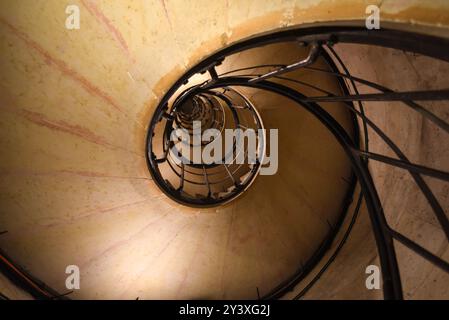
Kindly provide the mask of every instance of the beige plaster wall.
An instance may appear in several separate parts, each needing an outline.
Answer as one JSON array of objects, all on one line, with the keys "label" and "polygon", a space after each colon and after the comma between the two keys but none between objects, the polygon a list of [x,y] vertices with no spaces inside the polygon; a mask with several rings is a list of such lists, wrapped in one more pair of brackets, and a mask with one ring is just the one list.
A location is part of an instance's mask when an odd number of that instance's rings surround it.
[{"label": "beige plaster wall", "polygon": [[[282,165],[285,175],[259,178],[247,195],[231,205],[217,209],[195,210],[175,205],[160,192],[150,179],[144,156],[144,141],[146,126],[161,95],[189,68],[206,56],[226,45],[255,34],[307,23],[364,19],[367,4],[380,3],[384,19],[411,24],[448,26],[447,1],[269,1],[105,1],[15,1],[1,0],[0,8],[0,226],[9,232],[0,237],[0,245],[17,261],[35,275],[59,291],[64,291],[65,267],[72,263],[81,267],[82,290],[75,292],[72,298],[256,298],[256,286],[262,295],[294,271],[302,259],[306,259],[327,231],[326,219],[334,220],[337,213],[325,208],[335,208],[331,201],[340,201],[344,192],[337,177],[348,175],[348,166],[332,139],[312,120],[295,113],[290,118],[302,119],[302,130],[312,128],[336,158],[335,169],[324,171],[316,165],[328,166],[325,154],[316,162],[320,148],[315,156],[304,159],[307,164],[303,171],[296,171],[289,159]],[[327,192],[307,194],[288,194],[288,183],[304,183],[304,190],[314,182],[317,191],[321,181],[328,181],[330,172],[334,175],[328,190],[341,190],[332,199]],[[70,4],[77,4],[81,11],[81,30],[65,29],[65,7]],[[263,116],[267,126],[290,128],[273,110],[277,102],[270,101]],[[305,135],[302,147],[309,149]]]}]

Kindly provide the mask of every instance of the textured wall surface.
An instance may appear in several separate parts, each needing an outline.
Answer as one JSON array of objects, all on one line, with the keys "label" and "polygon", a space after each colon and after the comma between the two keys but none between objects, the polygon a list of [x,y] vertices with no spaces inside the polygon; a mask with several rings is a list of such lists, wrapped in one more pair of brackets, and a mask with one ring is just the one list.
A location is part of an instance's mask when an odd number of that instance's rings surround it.
[{"label": "textured wall surface", "polygon": [[[364,19],[366,5],[381,4],[383,19],[404,23],[403,28],[413,25],[449,26],[449,4],[445,1],[357,1],[353,0],[257,1],[97,1],[91,0],[55,1],[16,1],[0,0],[0,229],[9,231],[0,237],[0,246],[29,271],[57,290],[64,293],[65,267],[76,263],[81,269],[81,290],[74,293],[72,298],[257,298],[257,288],[263,295],[295,271],[300,263],[310,255],[328,230],[328,219],[332,221],[339,215],[336,208],[343,198],[345,187],[340,178],[348,175],[348,164],[334,141],[321,127],[305,114],[288,110],[288,102],[276,100],[268,96],[253,96],[254,101],[260,105],[266,126],[281,128],[281,157],[291,155],[287,149],[288,144],[297,143],[302,147],[292,151],[304,166],[296,172],[292,159],[281,160],[281,174],[271,177],[259,177],[245,196],[226,207],[204,210],[186,208],[169,201],[152,182],[145,163],[144,144],[147,124],[159,99],[184,72],[206,56],[231,43],[261,33],[307,23]],[[356,269],[357,265],[377,259],[373,244],[366,232],[369,224],[360,224],[360,246],[366,243],[366,255],[356,256],[349,249],[341,262],[349,275],[344,282],[333,281],[334,291],[318,290],[315,298],[354,297],[347,292],[360,292],[368,298],[377,297],[375,293],[363,291],[364,269]],[[67,31],[65,9],[68,4],[79,5],[81,17],[81,29]],[[409,127],[418,146],[442,139],[437,131],[430,137]],[[400,176],[387,177],[382,168],[374,169],[388,195],[389,186],[399,182]],[[321,140],[323,149],[316,148],[307,158],[302,151],[312,148],[308,134]],[[414,228],[404,213],[396,222]],[[392,121],[385,111],[376,115],[380,122]],[[264,61],[271,57],[259,52],[250,58]],[[345,60],[362,54],[368,58],[370,53],[353,51]],[[411,297],[424,297],[414,292],[420,285],[408,288]],[[292,136],[289,132],[293,126],[305,135]],[[296,52],[278,49],[271,53],[286,55]],[[350,129],[346,113],[336,111]],[[290,193],[288,183],[296,183],[297,193]],[[279,116],[278,109],[286,108],[286,119]],[[401,195],[390,201],[397,208]],[[443,238],[438,238],[429,245],[439,245]],[[323,79],[331,87],[337,85],[329,79]],[[441,189],[441,196],[447,198],[447,190]],[[1,279],[0,289],[9,285]],[[430,221],[425,232],[432,233]],[[433,154],[430,148],[422,154]]]},{"label": "textured wall surface", "polygon": [[[429,204],[407,171],[374,161],[370,161],[370,168],[390,226],[445,260],[448,260],[449,248],[445,236]],[[447,63],[437,61],[423,56],[385,48],[344,44],[338,44],[336,50],[354,76],[377,83],[396,91],[406,91],[445,88],[449,87],[449,81],[445,75],[449,72]],[[448,171],[449,167],[448,157],[449,147],[446,132],[405,105],[393,102],[364,102],[366,115],[398,146],[411,162],[422,165]],[[366,290],[364,269],[371,264],[379,265],[367,209],[363,206],[357,222],[344,248],[328,271],[305,298],[334,299],[361,299],[382,298],[380,292]],[[449,276],[399,243],[395,242],[405,299],[448,299]],[[446,214],[449,207],[449,188],[444,182],[433,178],[425,177],[426,182],[434,193]],[[397,157],[371,128],[368,132],[370,152]],[[449,122],[448,104],[444,100],[434,102],[420,102],[424,107],[444,120]],[[376,91],[359,84],[358,89],[360,93],[373,93]],[[300,284],[287,298],[298,292],[305,286]]]}]

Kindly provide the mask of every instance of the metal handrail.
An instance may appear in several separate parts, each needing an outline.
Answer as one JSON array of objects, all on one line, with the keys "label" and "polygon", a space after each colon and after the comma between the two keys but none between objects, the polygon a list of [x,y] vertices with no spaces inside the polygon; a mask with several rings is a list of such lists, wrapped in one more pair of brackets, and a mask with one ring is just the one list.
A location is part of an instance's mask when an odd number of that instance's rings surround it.
[{"label": "metal handrail", "polygon": [[[363,108],[363,101],[397,101],[403,103],[422,115],[447,132],[449,132],[449,124],[419,104],[414,100],[449,100],[449,89],[403,92],[395,92],[376,83],[352,76],[332,47],[335,43],[354,43],[381,46],[419,53],[437,59],[449,62],[449,41],[442,38],[388,29],[369,31],[361,27],[337,27],[313,27],[301,29],[292,29],[252,38],[230,46],[204,60],[181,77],[161,100],[160,106],[165,104],[182,83],[186,83],[190,77],[208,66],[215,66],[214,61],[223,61],[228,56],[252,48],[278,42],[295,41],[312,44],[312,49],[308,58],[292,65],[298,65],[290,70],[304,68],[310,71],[323,72],[334,75],[344,90],[344,95],[337,96],[324,92],[326,96],[307,97],[287,86],[266,79],[275,80],[279,79],[294,80],[280,76],[279,72],[288,73],[289,67],[282,65],[268,65],[254,66],[228,71],[223,74],[211,73],[212,79],[202,84],[201,89],[209,89],[237,86],[249,87],[272,92],[291,99],[308,111],[324,124],[342,146],[350,160],[368,210],[381,264],[383,279],[384,299],[403,299],[402,286],[393,240],[398,241],[443,270],[448,271],[448,263],[391,228],[386,220],[382,205],[368,167],[368,159],[377,160],[408,171],[428,201],[449,241],[449,222],[442,207],[421,176],[426,174],[448,181],[449,173],[435,169],[410,163],[403,153],[382,130],[373,123],[365,114]],[[319,106],[323,102],[342,102],[363,125],[365,143],[362,147],[355,143],[335,119]],[[399,160],[368,152],[368,126],[399,156]],[[293,277],[273,290],[267,297],[274,298],[291,289],[312,268],[301,267]],[[332,70],[324,70],[312,67],[309,64],[317,59],[316,52],[326,59]],[[275,66],[281,68],[264,74],[234,75],[238,71],[244,71]],[[360,94],[357,90],[356,83],[363,83],[381,92],[373,94]],[[315,265],[324,256],[321,254],[311,258]],[[324,50],[315,48],[317,43],[329,50],[331,57]],[[349,94],[346,80],[352,87],[353,94]],[[339,64],[344,72],[340,72],[335,63]],[[360,110],[355,109],[354,102],[358,104]]]}]

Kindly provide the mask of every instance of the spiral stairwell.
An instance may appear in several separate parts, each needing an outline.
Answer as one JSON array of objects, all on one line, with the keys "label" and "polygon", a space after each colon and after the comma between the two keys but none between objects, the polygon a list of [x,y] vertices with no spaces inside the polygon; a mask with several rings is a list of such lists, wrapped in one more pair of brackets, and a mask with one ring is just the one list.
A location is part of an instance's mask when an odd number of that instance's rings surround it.
[{"label": "spiral stairwell", "polygon": [[[9,299],[418,299],[449,298],[448,251],[449,114],[448,49],[449,6],[445,1],[423,2],[370,1],[381,7],[382,29],[366,30],[366,1],[257,2],[109,1],[74,1],[0,1],[0,150],[0,294]],[[194,140],[194,121],[204,129],[267,130],[255,140],[258,154],[265,153],[276,167],[274,174],[261,174],[269,165],[258,160],[245,164],[176,163],[172,152],[171,132],[183,128]],[[367,290],[365,268],[371,264],[381,267],[383,290]],[[67,5],[77,5],[80,10],[80,30],[68,30],[65,26]],[[66,289],[66,267],[79,266],[81,282],[80,290]],[[223,151],[249,156],[249,146],[235,144]],[[218,140],[215,135],[209,141],[184,145],[192,152]],[[277,130],[277,146],[270,132]]]}]

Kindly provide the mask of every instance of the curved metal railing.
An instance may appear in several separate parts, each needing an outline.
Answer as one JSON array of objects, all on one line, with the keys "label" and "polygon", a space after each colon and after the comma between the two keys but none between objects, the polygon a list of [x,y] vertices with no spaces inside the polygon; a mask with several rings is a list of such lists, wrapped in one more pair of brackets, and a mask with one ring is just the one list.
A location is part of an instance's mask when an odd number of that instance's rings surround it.
[{"label": "curved metal railing", "polygon": [[[342,147],[350,160],[354,174],[361,190],[353,218],[354,222],[363,197],[368,210],[381,264],[383,280],[384,299],[403,299],[402,287],[394,244],[397,241],[444,271],[449,272],[449,264],[436,255],[394,229],[388,224],[385,213],[368,165],[369,161],[376,161],[408,171],[424,196],[449,241],[449,222],[444,210],[423,177],[428,176],[444,181],[449,181],[449,173],[410,162],[404,153],[381,128],[365,115],[363,103],[370,101],[384,101],[401,103],[409,107],[411,111],[417,112],[447,133],[449,133],[449,124],[417,102],[449,100],[449,88],[442,89],[398,92],[368,80],[353,76],[332,47],[338,43],[350,43],[379,46],[417,53],[433,58],[449,62],[449,43],[447,39],[400,31],[384,29],[371,31],[356,27],[313,27],[301,29],[292,29],[249,39],[233,45],[209,57],[187,72],[168,92],[162,99],[156,112],[160,113],[174,93],[184,83],[197,74],[208,72],[211,77],[190,91],[191,95],[199,94],[204,90],[215,90],[221,88],[243,87],[261,90],[277,94],[293,101],[316,117],[333,135]],[[217,74],[216,67],[232,54],[253,48],[275,43],[293,41],[310,48],[310,53],[304,60],[288,65],[256,65],[229,71],[220,75]],[[341,101],[362,125],[364,143],[360,143],[348,134],[338,121],[331,116],[320,104]],[[325,90],[314,84],[287,78],[288,73],[302,68],[314,72],[333,76],[338,80],[343,93],[336,94]],[[329,248],[335,234],[330,234],[329,239],[293,277],[273,290],[266,298],[277,298],[305,278]],[[381,138],[398,158],[370,152],[368,148],[368,128]],[[288,85],[288,82],[299,84],[316,90],[321,93],[316,96],[306,96],[296,89]],[[298,299],[319,277],[336,255],[349,234],[350,228],[344,236],[341,244],[325,266],[305,289],[297,295]],[[151,154],[151,133],[148,137],[148,164],[151,172],[154,166]],[[376,93],[360,94],[357,88],[358,83],[377,91]],[[314,67],[315,60],[324,58],[330,68],[326,69]],[[248,71],[262,71],[268,68],[272,69],[264,72],[248,74]],[[149,127],[156,125],[154,117]]]},{"label": "curved metal railing", "polygon": [[[277,94],[290,100],[309,112],[327,128],[341,145],[352,165],[354,181],[358,183],[360,189],[350,223],[335,250],[317,274],[295,298],[300,298],[323,274],[338,254],[355,223],[362,200],[366,205],[376,242],[382,270],[384,299],[403,299],[402,286],[394,244],[395,240],[449,274],[449,263],[391,227],[387,221],[384,210],[368,165],[372,160],[405,170],[409,173],[428,203],[448,241],[449,237],[449,223],[446,212],[423,177],[428,176],[445,182],[449,181],[449,173],[410,162],[404,153],[380,127],[365,114],[364,101],[393,101],[409,107],[410,111],[417,112],[441,129],[446,135],[449,131],[449,124],[423,106],[420,101],[449,101],[449,88],[442,89],[398,92],[368,80],[353,76],[332,47],[338,43],[350,43],[380,46],[417,53],[433,58],[449,62],[449,40],[441,38],[387,29],[369,31],[363,28],[334,26],[330,27],[312,27],[287,30],[252,38],[230,46],[208,57],[190,70],[174,84],[161,100],[151,122],[147,142],[147,160],[150,170],[154,174],[158,165],[153,149],[153,134],[161,119],[167,119],[161,139],[162,155],[168,149],[167,134],[177,128],[194,129],[188,125],[194,119],[209,121],[211,112],[216,122],[205,122],[207,127],[224,128],[224,113],[220,107],[234,109],[238,99],[246,99],[233,91],[235,86],[253,88]],[[260,65],[229,71],[219,76],[215,67],[230,55],[259,46],[286,41],[294,41],[310,47],[310,56],[292,65]],[[0,252],[0,267],[36,298],[51,299],[63,297],[18,267],[4,253]],[[305,265],[300,267],[295,275],[263,298],[278,298],[305,278],[324,257],[341,226],[342,219],[334,231]],[[356,128],[360,120],[362,141],[349,135],[344,129],[320,104],[328,102],[342,102],[354,116]],[[342,93],[334,94],[314,84],[288,78],[288,72],[305,67],[308,71],[335,76],[340,85]],[[202,187],[207,186],[205,193],[199,197],[177,199],[178,201],[196,205],[214,205],[231,200],[241,192],[227,194],[226,198],[213,197],[207,183],[203,180]],[[368,147],[368,128],[384,141],[397,158],[371,152]],[[194,76],[209,71],[210,78],[179,95],[175,93]],[[156,181],[169,196],[177,198],[179,187],[168,184],[162,176],[155,175]],[[314,89],[321,94],[317,96],[306,96],[287,84],[294,83]],[[186,182],[185,175],[187,171],[177,166],[172,167],[177,170],[175,175],[181,185]],[[357,88],[358,83],[372,88],[376,93],[360,94]],[[314,61],[321,58],[328,63],[329,69],[315,68]],[[351,198],[354,194],[356,184],[352,184],[345,211],[349,208]],[[176,113],[176,106],[181,106],[190,98],[192,105],[183,107]],[[258,117],[255,111],[249,110],[254,120]],[[263,127],[262,122],[256,122],[256,127]],[[245,74],[249,70],[262,72]],[[189,171],[201,176],[191,167]],[[250,106],[247,98],[243,105]],[[227,180],[234,183],[233,179],[230,175]],[[169,110],[168,105],[175,106]],[[175,97],[175,102],[169,101]]]},{"label": "curved metal railing", "polygon": [[[262,120],[256,109],[247,97],[234,88],[225,86],[208,89],[202,88],[206,83],[201,83],[189,88],[186,80],[186,88],[176,97],[169,97],[175,101],[159,109],[153,116],[154,121],[150,125],[148,137],[148,162],[151,174],[154,180],[158,185],[170,198],[185,205],[206,207],[224,204],[236,198],[248,188],[254,180],[260,168],[261,164],[257,157],[251,161],[236,161],[240,158],[249,160],[252,154],[248,152],[248,146],[243,140],[245,131],[250,130],[257,132],[264,129]],[[203,153],[211,145],[221,152],[217,161],[206,161],[201,157],[195,161],[191,161],[195,152]],[[256,143],[255,148],[258,154],[263,154],[265,142],[265,135],[253,135]],[[225,130],[236,130],[237,135],[233,139],[232,144],[226,145],[223,138]],[[207,130],[213,130],[211,136],[207,140],[203,140],[204,134]]]}]

